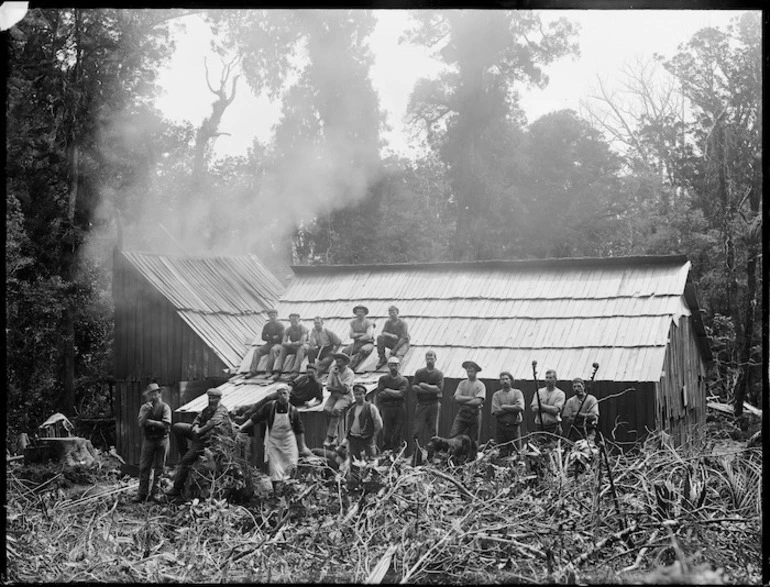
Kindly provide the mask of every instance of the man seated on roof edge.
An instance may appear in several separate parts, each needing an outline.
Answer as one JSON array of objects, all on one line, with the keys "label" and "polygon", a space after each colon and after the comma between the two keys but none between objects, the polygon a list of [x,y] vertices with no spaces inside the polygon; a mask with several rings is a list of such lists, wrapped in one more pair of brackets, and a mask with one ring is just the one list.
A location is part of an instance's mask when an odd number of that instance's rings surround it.
[{"label": "man seated on roof edge", "polygon": [[267,363],[265,367],[265,371],[273,371],[273,355],[271,351],[276,345],[280,345],[283,341],[285,328],[283,324],[277,320],[277,311],[275,308],[267,309],[268,321],[264,325],[262,331],[261,338],[265,343],[254,350],[248,376],[250,377],[260,373],[259,366],[262,356],[268,355]]},{"label": "man seated on roof edge", "polygon": [[379,370],[386,363],[385,348],[390,349],[390,356],[398,358],[402,360],[410,347],[407,323],[399,317],[399,310],[395,305],[391,305],[388,309],[389,318],[385,323],[380,334],[377,338],[378,361],[375,370]]},{"label": "man seated on roof edge", "polygon": [[310,331],[308,341],[308,359],[309,363],[315,363],[317,367],[317,372],[320,376],[326,373],[334,361],[333,355],[338,352],[342,344],[340,337],[334,332],[324,326],[324,319],[317,315],[314,319],[314,326]]},{"label": "man seated on roof edge", "polygon": [[374,323],[365,317],[369,314],[368,308],[362,305],[358,305],[353,308],[354,317],[350,322],[350,326],[349,335],[353,342],[344,348],[342,352],[350,358],[350,369],[355,371],[360,364],[370,355],[374,348]]},{"label": "man seated on roof edge", "polygon": [[308,348],[308,329],[300,323],[300,315],[294,312],[289,315],[290,325],[285,330],[281,344],[273,346],[271,352],[273,359],[273,370],[272,375],[274,379],[278,379],[282,372],[287,355],[294,355],[294,360],[293,369],[291,374],[295,377],[299,374],[299,369],[305,358]]}]

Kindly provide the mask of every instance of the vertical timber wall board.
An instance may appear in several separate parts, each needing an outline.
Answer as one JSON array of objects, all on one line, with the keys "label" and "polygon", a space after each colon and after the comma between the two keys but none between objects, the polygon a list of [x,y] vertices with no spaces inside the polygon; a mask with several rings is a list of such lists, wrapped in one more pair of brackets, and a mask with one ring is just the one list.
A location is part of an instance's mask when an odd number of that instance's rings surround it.
[{"label": "vertical timber wall board", "polygon": [[[669,343],[664,361],[664,375],[660,382],[661,401],[665,401],[665,422],[663,427],[671,434],[675,443],[679,444],[685,441],[685,433],[688,425],[699,425],[705,423],[705,382],[703,378],[705,366],[699,351],[692,327],[691,318],[682,316],[678,326],[672,323],[669,332]],[[687,405],[684,405],[683,388],[686,389]]]}]

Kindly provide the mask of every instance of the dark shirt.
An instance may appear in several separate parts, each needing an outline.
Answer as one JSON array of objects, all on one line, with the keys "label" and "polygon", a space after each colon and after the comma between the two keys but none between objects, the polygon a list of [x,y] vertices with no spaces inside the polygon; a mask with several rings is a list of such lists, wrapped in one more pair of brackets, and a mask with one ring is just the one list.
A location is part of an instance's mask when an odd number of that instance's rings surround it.
[{"label": "dark shirt", "polygon": [[199,437],[200,440],[208,440],[215,431],[220,432],[223,427],[230,424],[230,418],[227,408],[220,402],[216,409],[214,409],[207,405],[196,417],[193,422],[193,426],[197,426],[201,429],[205,427],[206,429]]},{"label": "dark shirt", "polygon": [[262,340],[268,343],[273,344],[282,343],[285,327],[280,321],[272,322],[268,321],[263,327],[262,334]]},{"label": "dark shirt", "polygon": [[315,398],[322,402],[323,398],[322,386],[317,380],[306,375],[302,375],[295,379],[295,386],[291,392],[290,399],[291,404],[298,407],[304,405],[305,402]]},{"label": "dark shirt", "polygon": [[[437,386],[441,392],[443,392],[444,380],[443,373],[437,369],[430,371],[425,367],[416,370],[413,380],[413,386],[417,386],[421,383]],[[441,393],[437,394],[419,389],[416,393],[418,403],[425,404],[431,404],[441,400]]]},{"label": "dark shirt", "polygon": [[408,331],[406,322],[402,318],[398,318],[393,321],[389,319],[385,323],[382,330],[383,333],[390,333],[396,335],[400,339],[404,339],[405,341],[409,341]]},{"label": "dark shirt", "polygon": [[251,420],[255,423],[266,420],[268,428],[272,428],[276,413],[288,413],[291,426],[295,434],[300,434],[304,432],[304,427],[302,421],[296,408],[290,404],[286,406],[282,406],[276,399],[265,404],[256,412],[251,416]]},{"label": "dark shirt", "polygon": [[378,393],[385,389],[397,389],[403,392],[407,390],[408,380],[400,374],[393,378],[389,373],[379,378],[377,389],[379,401],[382,404],[403,403],[405,393],[398,399]]}]

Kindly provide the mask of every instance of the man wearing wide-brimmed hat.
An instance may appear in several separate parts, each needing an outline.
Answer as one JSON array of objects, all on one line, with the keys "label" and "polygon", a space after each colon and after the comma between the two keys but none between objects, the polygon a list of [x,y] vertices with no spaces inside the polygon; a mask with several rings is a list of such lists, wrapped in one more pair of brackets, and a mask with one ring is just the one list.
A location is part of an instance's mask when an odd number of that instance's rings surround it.
[{"label": "man wearing wide-brimmed hat", "polygon": [[346,353],[334,353],[335,363],[330,370],[326,386],[330,394],[323,408],[327,423],[327,438],[323,446],[330,447],[334,445],[337,433],[340,418],[352,403],[353,399],[352,389],[354,377],[354,372],[349,368],[350,358]]},{"label": "man wearing wide-brimmed hat", "polygon": [[350,367],[353,371],[370,355],[374,348],[374,324],[366,318],[369,312],[368,308],[362,305],[358,305],[353,308],[353,312],[356,317],[351,320],[349,335],[353,342],[342,350],[350,359]]},{"label": "man wearing wide-brimmed hat", "polygon": [[[172,424],[170,407],[161,400],[162,389],[157,383],[153,382],[145,389],[144,394],[148,401],[141,405],[138,416],[138,423],[143,432],[139,468],[139,489],[133,501],[137,502],[144,501],[149,496],[155,501],[160,495],[160,478],[164,472],[169,442],[168,434]],[[151,491],[149,488],[150,472],[153,471],[153,481]]]},{"label": "man wearing wide-brimmed hat", "polygon": [[173,497],[180,496],[191,467],[203,453],[215,434],[226,431],[231,422],[227,408],[221,403],[222,391],[216,388],[209,388],[207,391],[208,405],[197,415],[192,424],[184,423],[174,423],[172,430],[174,434],[181,459],[176,472],[173,487],[166,495]]},{"label": "man wearing wide-brimmed hat", "polygon": [[264,325],[262,331],[261,338],[264,342],[264,344],[256,348],[252,357],[249,373],[250,376],[257,374],[261,358],[266,355],[268,356],[265,372],[271,372],[273,368],[274,355],[270,352],[274,347],[281,344],[283,340],[285,327],[277,318],[278,311],[274,308],[267,309],[268,321]]},{"label": "man wearing wide-brimmed hat", "polygon": [[461,364],[467,374],[467,379],[460,381],[452,399],[460,406],[450,432],[450,437],[466,434],[473,440],[478,443],[480,430],[481,411],[486,397],[486,389],[483,383],[477,379],[477,373],[481,371],[481,367],[475,362],[471,360],[467,360]]}]

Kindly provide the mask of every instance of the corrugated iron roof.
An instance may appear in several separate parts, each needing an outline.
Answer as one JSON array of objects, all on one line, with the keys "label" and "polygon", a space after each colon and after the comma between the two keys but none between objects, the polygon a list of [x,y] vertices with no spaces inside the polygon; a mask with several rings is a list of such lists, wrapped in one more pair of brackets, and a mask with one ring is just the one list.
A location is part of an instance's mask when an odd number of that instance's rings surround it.
[{"label": "corrugated iron roof", "polygon": [[213,256],[180,257],[136,252],[123,252],[124,257],[133,266],[174,306],[182,319],[189,325],[223,362],[232,367],[239,365],[247,350],[255,332],[259,332],[266,320],[265,309],[275,305],[284,287],[262,264],[256,256],[221,257]]},{"label": "corrugated iron roof", "polygon": [[[230,411],[242,406],[251,405],[266,397],[283,383],[279,382],[266,384],[245,378],[242,374],[231,378],[228,382],[218,387],[222,392],[221,402]],[[207,394],[203,394],[197,398],[178,408],[175,412],[186,413],[198,413],[204,409],[208,402]],[[376,387],[380,374],[358,374],[355,379],[355,383],[363,383],[369,391]],[[323,402],[310,408],[300,408],[300,411],[321,411],[323,407]],[[323,391],[325,403],[330,394],[324,385]]]},{"label": "corrugated iron roof", "polygon": [[[404,360],[401,371],[409,375],[424,364],[424,352],[431,347],[438,352],[437,366],[450,378],[463,378],[462,360],[474,359],[484,367],[484,376],[496,378],[500,371],[510,371],[518,378],[532,380],[531,361],[537,359],[541,378],[546,368],[554,368],[564,378],[590,375],[592,362],[600,362],[597,379],[619,381],[659,381],[671,322],[683,314],[701,320],[684,296],[691,264],[683,256],[622,258],[368,266],[294,267],[296,274],[277,306],[281,319],[296,311],[309,329],[314,315],[324,316],[326,326],[338,333],[346,345],[353,305],[366,304],[379,332],[387,317],[387,307],[394,303],[408,323],[413,345]],[[358,369],[364,371],[373,369],[377,359],[375,352]],[[241,362],[241,370],[247,369],[251,352]],[[258,331],[252,345],[262,344]]]}]

